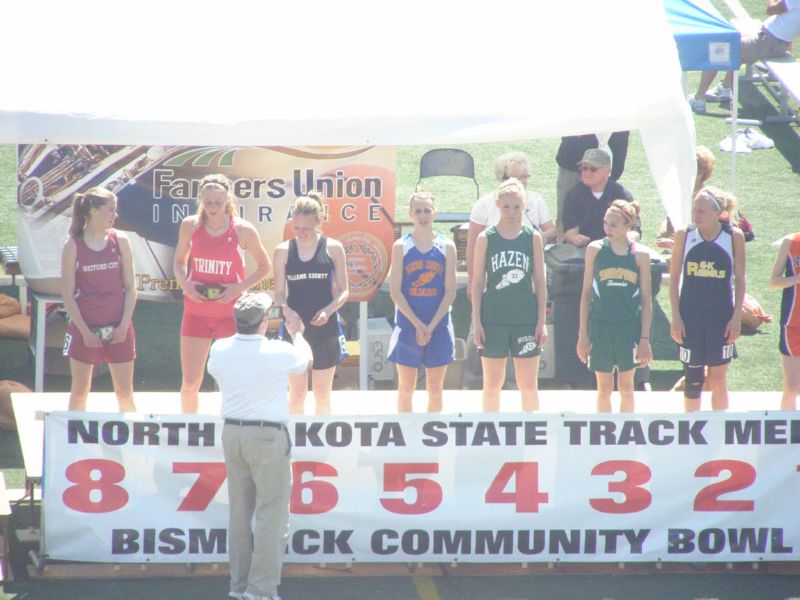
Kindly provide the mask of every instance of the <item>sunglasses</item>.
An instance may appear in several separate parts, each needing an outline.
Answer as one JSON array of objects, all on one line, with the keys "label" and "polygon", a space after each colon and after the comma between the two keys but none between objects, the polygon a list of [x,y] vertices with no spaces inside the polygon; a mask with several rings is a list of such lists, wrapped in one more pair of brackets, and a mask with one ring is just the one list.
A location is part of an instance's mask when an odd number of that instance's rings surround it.
[{"label": "sunglasses", "polygon": [[578,168],[580,172],[589,171],[593,173],[598,171],[598,169],[600,168],[587,165],[582,165]]}]

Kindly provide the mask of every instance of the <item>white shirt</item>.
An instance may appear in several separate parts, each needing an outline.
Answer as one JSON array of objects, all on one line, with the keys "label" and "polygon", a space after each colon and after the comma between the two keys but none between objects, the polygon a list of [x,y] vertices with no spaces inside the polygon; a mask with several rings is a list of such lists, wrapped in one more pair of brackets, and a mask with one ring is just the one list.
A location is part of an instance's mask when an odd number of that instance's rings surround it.
[{"label": "white shirt", "polygon": [[308,367],[311,357],[288,342],[268,339],[262,335],[237,333],[235,336],[218,340],[211,346],[207,368],[218,384],[222,397],[221,417],[248,420],[266,420],[283,423],[288,422],[288,374],[293,373],[304,373]]},{"label": "white shirt", "polygon": [[[523,217],[523,224],[541,230],[541,225],[546,222],[551,221],[550,213],[542,196],[535,191],[526,191],[525,211]],[[480,198],[474,205],[470,214],[470,221],[488,227],[496,225],[500,219],[501,213],[496,204],[496,192],[492,191]]]},{"label": "white shirt", "polygon": [[775,37],[790,44],[796,37],[800,36],[800,0],[784,0],[788,11],[781,14],[772,16],[764,22],[764,27]]}]

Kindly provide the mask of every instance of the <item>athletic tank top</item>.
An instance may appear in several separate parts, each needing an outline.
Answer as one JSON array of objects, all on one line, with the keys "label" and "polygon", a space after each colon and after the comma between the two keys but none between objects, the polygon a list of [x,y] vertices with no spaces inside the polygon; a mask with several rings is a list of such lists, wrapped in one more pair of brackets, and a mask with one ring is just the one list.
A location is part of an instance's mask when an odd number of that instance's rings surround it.
[{"label": "athletic tank top", "polygon": [[[430,250],[424,253],[419,252],[410,233],[403,237],[403,272],[401,290],[414,314],[424,323],[430,323],[438,309],[443,298],[445,285],[446,241],[442,235],[437,233]],[[395,323],[402,329],[413,329],[413,325],[401,311],[395,310]],[[450,318],[449,313],[440,321],[439,326],[446,326]]]},{"label": "athletic tank top", "polygon": [[732,230],[728,224],[722,223],[719,235],[714,240],[705,240],[694,226],[690,227],[687,232],[685,245],[679,307],[682,320],[702,324],[709,322],[715,323],[726,322],[731,318],[733,310],[733,297],[732,282],[733,260]]},{"label": "athletic tank top", "polygon": [[104,248],[99,251],[92,250],[82,238],[76,240],[76,268],[75,297],[80,313],[87,325],[94,327],[118,324],[122,317],[124,306],[124,291],[119,243],[114,229],[109,229],[107,233],[108,240]]},{"label": "athletic tank top", "polygon": [[[331,303],[333,296],[332,290],[334,275],[334,263],[327,251],[327,236],[320,236],[314,255],[309,261],[300,260],[296,239],[290,239],[289,244],[287,262],[285,271],[286,275],[288,295],[287,304],[299,314],[307,328],[312,327],[309,323],[320,309]],[[325,325],[313,328],[315,333],[338,332],[338,312],[334,312],[329,318]]]},{"label": "athletic tank top", "polygon": [[641,308],[639,282],[639,270],[636,261],[634,242],[629,242],[625,255],[617,255],[611,247],[609,239],[605,238],[602,245],[595,258],[592,301],[591,306],[591,319],[605,321],[620,321],[636,319],[640,316]]},{"label": "athletic tank top", "polygon": [[[782,294],[781,313],[781,325],[800,328],[800,284],[785,288]],[[795,233],[792,239],[786,263],[785,276],[790,277],[800,274],[800,233]]]},{"label": "athletic tank top", "polygon": [[[211,236],[202,224],[195,230],[191,238],[188,266],[188,278],[190,282],[209,284],[227,284],[241,282],[244,278],[244,252],[239,243],[233,219],[231,216],[228,228],[221,236]],[[235,299],[228,303],[209,301],[195,302],[184,295],[184,310],[194,315],[209,318],[232,318]]]},{"label": "athletic tank top", "polygon": [[483,297],[481,309],[482,324],[521,325],[535,324],[537,320],[537,299],[532,290],[532,244],[533,230],[524,225],[518,236],[512,240],[503,239],[494,226],[486,229],[487,243],[485,266],[487,282]]}]

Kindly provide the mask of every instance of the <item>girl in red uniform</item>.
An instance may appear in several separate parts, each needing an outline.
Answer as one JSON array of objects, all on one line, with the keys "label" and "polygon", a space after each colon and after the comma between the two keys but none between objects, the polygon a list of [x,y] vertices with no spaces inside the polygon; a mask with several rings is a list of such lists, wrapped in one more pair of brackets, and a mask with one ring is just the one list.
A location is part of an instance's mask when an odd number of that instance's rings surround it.
[{"label": "girl in red uniform", "polygon": [[131,321],[137,297],[134,282],[134,267],[130,242],[124,234],[112,228],[116,217],[117,198],[113,193],[102,188],[95,187],[82,194],[76,194],[73,200],[69,238],[63,247],[61,280],[63,301],[70,318],[65,340],[64,354],[70,358],[71,384],[69,410],[84,410],[91,383],[94,364],[107,362],[121,412],[135,412],[133,397],[133,377],[135,353],[135,334]]},{"label": "girl in red uniform", "polygon": [[779,350],[781,355],[784,382],[781,410],[796,410],[796,397],[800,392],[800,231],[785,238],[781,244],[779,252],[771,274],[770,282],[771,288],[783,290],[781,310]]},{"label": "girl in red uniform", "polygon": [[[182,374],[181,395],[182,412],[195,413],[198,409],[198,393],[203,380],[205,365],[212,339],[234,336],[236,330],[233,314],[233,306],[240,295],[271,273],[271,262],[257,231],[252,224],[235,216],[235,205],[231,182],[222,174],[209,174],[200,181],[197,214],[186,217],[181,224],[173,265],[174,274],[184,294],[184,312],[181,327],[180,349]],[[244,252],[249,253],[256,263],[256,269],[246,278],[244,271]]]}]

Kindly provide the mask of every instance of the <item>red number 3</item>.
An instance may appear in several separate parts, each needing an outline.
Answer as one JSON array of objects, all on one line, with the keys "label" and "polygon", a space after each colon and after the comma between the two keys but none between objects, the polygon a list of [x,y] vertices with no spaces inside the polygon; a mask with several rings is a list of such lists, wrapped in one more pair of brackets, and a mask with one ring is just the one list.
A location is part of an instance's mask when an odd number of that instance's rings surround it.
[{"label": "red number 3", "polygon": [[589,500],[590,506],[600,512],[614,514],[622,514],[639,512],[650,506],[652,499],[650,492],[642,486],[651,480],[651,472],[648,466],[637,461],[623,460],[611,460],[596,465],[592,471],[592,475],[613,475],[617,473],[623,473],[625,477],[618,481],[608,481],[608,492],[623,494],[624,500],[618,502],[609,498],[593,498]]},{"label": "red number 3", "polygon": [[105,513],[117,510],[125,506],[129,498],[128,492],[122,487],[116,484],[122,481],[125,477],[125,469],[120,463],[103,459],[87,459],[72,463],[65,471],[66,478],[75,484],[64,491],[62,498],[65,505],[72,510],[85,513]]}]

